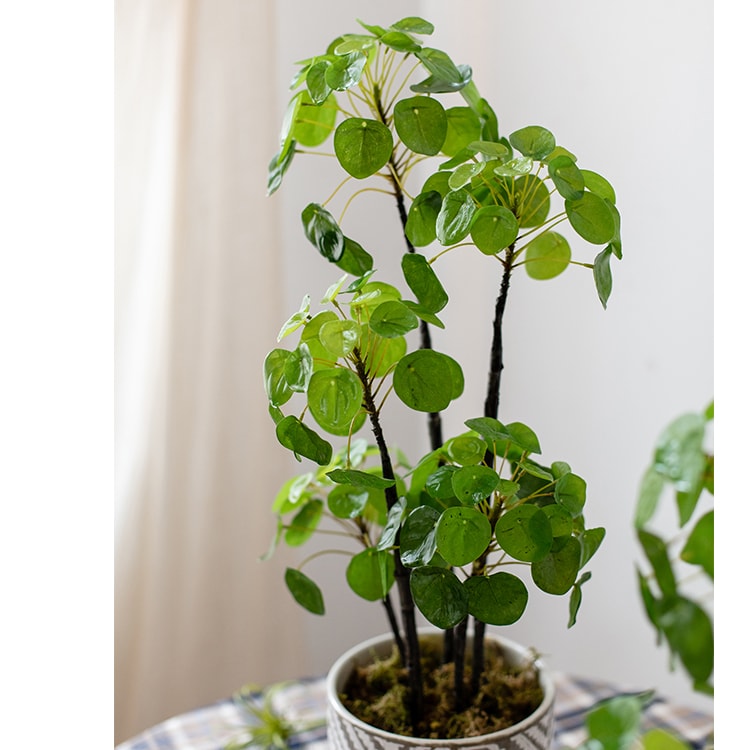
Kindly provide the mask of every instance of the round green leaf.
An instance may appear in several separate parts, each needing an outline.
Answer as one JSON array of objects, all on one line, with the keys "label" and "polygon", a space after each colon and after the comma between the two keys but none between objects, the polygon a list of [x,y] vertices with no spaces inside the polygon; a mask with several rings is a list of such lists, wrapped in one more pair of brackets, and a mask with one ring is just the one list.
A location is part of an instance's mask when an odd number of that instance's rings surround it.
[{"label": "round green leaf", "polygon": [[311,320],[307,322],[300,337],[300,343],[305,343],[308,348],[313,359],[313,370],[328,368],[333,364],[331,354],[322,344],[319,338],[319,334],[322,327],[327,322],[339,320],[336,314],[331,310],[327,310],[316,314]]},{"label": "round green leaf", "polygon": [[681,596],[661,601],[658,609],[660,622],[672,650],[676,653],[693,679],[700,682],[707,681],[713,671],[714,653],[713,625],[710,618],[699,605]]},{"label": "round green leaf", "polygon": [[465,565],[474,561],[487,549],[492,537],[492,530],[488,518],[478,510],[471,507],[455,506],[445,510],[438,521],[436,528],[436,537],[437,549],[440,554],[450,565],[459,566]]},{"label": "round green leaf", "polygon": [[315,104],[307,91],[303,91],[299,108],[297,112],[292,133],[294,138],[302,145],[310,147],[315,147],[323,143],[334,130],[338,109],[334,98],[332,97],[319,105]]},{"label": "round green leaf", "polygon": [[518,221],[512,212],[505,207],[492,205],[483,207],[476,211],[473,217],[470,231],[473,242],[481,252],[487,255],[493,255],[512,244],[517,238],[519,227]]},{"label": "round green leaf", "polygon": [[394,50],[400,52],[416,52],[421,49],[421,45],[406,34],[398,31],[390,30],[383,34],[380,38],[380,42]]},{"label": "round green leaf", "polygon": [[680,555],[685,562],[700,566],[713,580],[714,574],[714,512],[713,510],[700,517],[690,534]]},{"label": "round green leaf", "polygon": [[396,393],[407,406],[417,411],[428,412],[438,412],[446,408],[454,396],[454,379],[455,375],[454,362],[449,357],[433,350],[425,349],[410,353],[400,360],[394,371],[393,386]]},{"label": "round green leaf", "polygon": [[425,194],[433,191],[438,192],[442,199],[450,190],[449,182],[450,176],[450,172],[444,171],[439,171],[429,176],[425,181],[422,188],[421,194]]},{"label": "round green leaf", "polygon": [[392,29],[414,34],[430,35],[434,32],[434,28],[433,24],[419,17],[411,16],[400,20],[391,26]]},{"label": "round green leaf", "polygon": [[448,456],[453,462],[462,466],[472,466],[481,463],[487,450],[487,446],[485,442],[479,438],[469,435],[462,435],[448,440],[443,447]]},{"label": "round green leaf", "polygon": [[340,260],[344,251],[344,236],[332,214],[319,204],[315,203],[309,203],[301,214],[305,234],[309,241],[318,248],[319,252],[332,263]]},{"label": "round green leaf", "polygon": [[493,173],[499,176],[508,176],[512,177],[529,174],[532,171],[534,162],[532,158],[526,156],[512,159],[501,163],[493,168]]},{"label": "round green leaf", "polygon": [[310,379],[307,394],[310,412],[318,424],[328,432],[334,435],[348,435],[353,421],[362,407],[363,389],[356,375],[350,370],[343,368],[331,368],[315,372]]},{"label": "round green leaf", "polygon": [[541,448],[537,436],[533,430],[526,425],[520,422],[513,422],[507,424],[505,428],[512,441],[526,452],[541,454]]},{"label": "round green leaf", "polygon": [[485,166],[483,162],[477,162],[471,161],[466,163],[459,165],[451,175],[449,179],[449,185],[452,190],[456,190],[470,183],[473,178],[484,170]]},{"label": "round green leaf", "polygon": [[525,268],[530,277],[539,280],[551,279],[560,274],[566,269],[570,262],[571,256],[571,250],[566,238],[556,232],[548,231],[533,239],[526,248],[525,259]]},{"label": "round green leaf", "polygon": [[355,276],[359,277],[373,269],[373,258],[361,245],[350,238],[344,236],[344,250],[342,255],[336,263],[339,268]]},{"label": "round green leaf", "polygon": [[361,52],[357,51],[353,51],[342,56],[337,56],[325,71],[326,82],[333,90],[343,91],[358,83],[367,62],[367,56]]},{"label": "round green leaf", "polygon": [[311,101],[316,104],[320,105],[326,100],[333,90],[326,80],[326,73],[331,63],[327,60],[321,60],[311,65],[308,70],[305,79],[308,93]]},{"label": "round green leaf", "polygon": [[509,139],[512,146],[524,155],[530,157],[535,160],[540,160],[552,152],[556,144],[554,136],[549,130],[540,126],[527,126],[510,134]]},{"label": "round green leaf", "polygon": [[293,392],[286,379],[285,372],[285,367],[291,356],[291,352],[284,349],[274,349],[269,352],[264,361],[264,381],[265,391],[270,403],[277,407],[287,402],[292,397]]},{"label": "round green leaf", "polygon": [[407,237],[414,247],[422,247],[428,245],[436,239],[436,223],[442,204],[442,194],[434,190],[429,190],[419,194],[412,203],[409,209],[405,231]]},{"label": "round green leaf", "polygon": [[582,238],[593,244],[604,244],[608,242],[614,237],[616,228],[614,216],[604,199],[591,192],[585,192],[579,200],[565,200],[565,210],[571,225]]},{"label": "round green leaf", "polygon": [[444,142],[447,132],[447,117],[444,109],[437,99],[425,96],[416,96],[408,99],[404,99],[397,102],[394,108],[394,125],[398,135],[406,147],[419,154],[432,155],[439,153]]},{"label": "round green leaf", "polygon": [[466,237],[469,232],[476,207],[473,197],[467,190],[462,188],[447,194],[443,200],[440,211],[437,218],[436,227],[437,238],[442,245],[452,245]]},{"label": "round green leaf", "polygon": [[433,566],[417,567],[410,576],[410,586],[415,603],[421,612],[430,623],[439,628],[446,629],[454,627],[460,623],[468,614],[468,594],[457,577],[449,570]]},{"label": "round green leaf", "polygon": [[451,158],[464,149],[471,143],[481,138],[481,123],[476,113],[470,107],[454,107],[446,110],[447,126],[446,136],[441,151]]},{"label": "round green leaf", "polygon": [[549,162],[548,166],[550,177],[557,188],[561,196],[566,199],[577,200],[583,196],[585,185],[585,178],[574,162],[570,157],[562,155],[557,157]]},{"label": "round green leaf", "polygon": [[403,565],[409,567],[429,565],[436,553],[435,526],[440,516],[440,512],[428,506],[423,505],[416,508],[410,513],[404,521],[400,536],[400,554]]},{"label": "round green leaf", "polygon": [[477,465],[473,466],[464,466],[453,475],[452,482],[455,495],[464,505],[474,505],[489,497],[498,487],[500,479],[496,471],[487,466]]},{"label": "round green leaf", "polygon": [[553,538],[566,537],[570,536],[573,530],[573,517],[566,509],[559,505],[555,504],[546,506],[541,509],[547,517],[550,523]]},{"label": "round green leaf", "polygon": [[369,496],[368,490],[350,485],[338,485],[331,490],[328,496],[328,507],[332,514],[339,518],[355,518],[361,515],[367,503]]},{"label": "round green leaf", "polygon": [[574,518],[580,516],[584,507],[586,498],[586,483],[583,478],[571,472],[565,474],[558,479],[555,485],[554,490],[555,501],[569,512]]},{"label": "round green leaf", "polygon": [[406,253],[402,258],[401,265],[405,280],[421,305],[431,312],[436,313],[445,307],[448,301],[448,295],[437,276],[425,257],[418,253]]},{"label": "round green leaf", "polygon": [[308,346],[302,341],[297,349],[291,352],[289,357],[285,363],[284,372],[284,376],[287,383],[292,391],[301,393],[306,391],[311,376],[313,371],[313,360]]},{"label": "round green leaf", "polygon": [[322,516],[323,506],[323,502],[318,499],[312,499],[303,506],[293,518],[285,534],[285,541],[288,546],[299,546],[306,542],[312,535],[316,529]]},{"label": "round green leaf", "polygon": [[552,527],[546,514],[540,509],[533,505],[525,504],[516,507],[504,513],[497,522],[495,529],[495,535],[498,542],[503,549],[514,558],[523,562],[533,562],[543,559],[550,551],[552,547],[553,537]]},{"label": "round green leaf", "polygon": [[330,462],[333,450],[330,444],[305,425],[296,416],[290,415],[280,420],[276,426],[276,437],[280,444],[296,454],[310,459],[320,465],[326,465]]},{"label": "round green leaf", "polygon": [[285,582],[290,592],[297,603],[313,614],[322,615],[325,613],[325,608],[322,594],[318,586],[308,577],[300,571],[292,568],[287,568],[285,575]]},{"label": "round green leaf", "polygon": [[332,354],[337,358],[346,356],[352,351],[359,341],[360,331],[359,325],[355,321],[336,318],[322,324],[319,333],[319,340],[326,350]]},{"label": "round green leaf", "polygon": [[382,123],[374,120],[359,118],[349,118],[341,123],[337,128],[334,135],[334,149],[341,166],[352,176],[358,179],[363,179],[379,171],[390,159],[393,148],[392,136],[389,128]]},{"label": "round green leaf", "polygon": [[585,186],[589,191],[603,199],[609,200],[612,204],[616,204],[616,195],[613,187],[606,179],[597,173],[590,170],[581,169],[581,173],[584,178]]},{"label": "round green leaf", "polygon": [[500,626],[512,624],[520,618],[525,610],[528,600],[528,591],[524,583],[514,575],[503,572],[487,576],[473,576],[467,579],[463,584],[468,596],[468,605],[469,613],[479,620],[488,624]]},{"label": "round green leaf", "polygon": [[369,601],[375,601],[384,599],[394,582],[395,563],[391,553],[371,547],[364,550],[353,557],[346,569],[346,579],[351,589],[359,596]]},{"label": "round green leaf", "polygon": [[451,465],[441,465],[428,476],[425,482],[425,488],[430,496],[436,499],[450,499],[455,497],[452,482],[452,477],[455,472],[458,471],[458,467]]},{"label": "round green leaf", "polygon": [[418,318],[408,307],[398,300],[390,300],[382,303],[373,309],[369,322],[371,330],[385,338],[393,338],[401,336],[418,327]]},{"label": "round green leaf", "polygon": [[561,595],[567,593],[574,584],[578,573],[581,554],[580,542],[575,537],[567,537],[559,548],[553,550],[546,556],[540,560],[532,562],[531,568],[532,578],[537,586],[543,591],[555,595]]}]

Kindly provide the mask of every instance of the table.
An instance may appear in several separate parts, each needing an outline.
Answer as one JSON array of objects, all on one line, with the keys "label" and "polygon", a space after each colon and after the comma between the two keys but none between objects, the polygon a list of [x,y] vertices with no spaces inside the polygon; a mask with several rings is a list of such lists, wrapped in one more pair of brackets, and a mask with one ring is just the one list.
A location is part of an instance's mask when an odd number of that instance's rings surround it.
[{"label": "table", "polygon": [[[229,741],[240,736],[243,728],[251,719],[240,703],[228,698],[211,705],[171,718],[118,745],[114,750],[222,750]],[[555,708],[556,727],[555,748],[575,747],[585,739],[583,724],[585,716],[597,702],[621,694],[642,692],[638,690],[626,691],[609,683],[556,674],[554,678],[557,689]],[[325,715],[325,678],[318,678],[287,683],[275,693],[274,706],[292,722],[318,722],[318,727],[296,735],[290,742],[290,747],[308,750],[328,750],[323,722]],[[644,714],[644,729],[659,727],[672,731],[698,750],[703,750],[707,739],[713,730],[713,717],[695,710],[670,703],[657,695],[651,700]]]}]

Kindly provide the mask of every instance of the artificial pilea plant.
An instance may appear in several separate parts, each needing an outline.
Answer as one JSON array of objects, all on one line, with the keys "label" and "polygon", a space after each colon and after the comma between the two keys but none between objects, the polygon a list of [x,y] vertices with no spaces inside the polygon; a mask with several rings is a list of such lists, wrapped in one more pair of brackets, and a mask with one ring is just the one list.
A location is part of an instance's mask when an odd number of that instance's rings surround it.
[{"label": "artificial pilea plant", "polygon": [[[636,511],[635,524],[638,538],[650,569],[647,574],[638,569],[641,596],[648,617],[660,640],[666,641],[673,660],[678,659],[692,680],[695,691],[713,694],[714,641],[712,620],[701,598],[713,594],[714,562],[714,516],[713,503],[707,511],[699,504],[699,499],[713,497],[714,455],[705,448],[707,430],[713,419],[713,401],[704,412],[684,414],[669,424],[659,437],[652,460],[642,479]],[[679,530],[672,539],[666,539],[647,527],[669,487],[673,491]],[[696,575],[711,586],[708,590],[700,591]]]},{"label": "artificial pilea plant", "polygon": [[[602,542],[604,529],[586,529],[582,515],[587,485],[565,462],[539,463],[540,443],[528,425],[499,421],[500,378],[503,367],[502,324],[512,273],[522,266],[533,279],[552,279],[572,264],[590,269],[603,306],[611,293],[610,258],[621,258],[620,225],[613,187],[597,173],[582,168],[545,127],[528,126],[503,137],[494,112],[473,83],[471,69],[421,41],[434,30],[428,21],[410,16],[387,28],[362,24],[364,32],[337,37],[324,53],[301,62],[282,128],[279,152],[269,164],[268,193],[277,191],[296,154],[326,153],[343,168],[343,179],[322,202],[312,202],[301,212],[304,234],[325,259],[346,273],[327,290],[317,311],[308,296],[280,331],[279,340],[299,333],[296,348],[271,350],[264,364],[265,384],[279,443],[318,466],[286,483],[273,504],[280,521],[277,539],[299,546],[316,531],[350,536],[363,548],[349,560],[345,579],[357,595],[382,603],[409,677],[410,712],[416,727],[423,709],[415,605],[431,623],[445,631],[445,657],[455,661],[455,706],[460,709],[477,689],[483,671],[484,624],[509,625],[522,615],[529,597],[525,582],[505,569],[511,563],[529,566],[536,587],[556,595],[571,593],[569,625],[574,623],[587,573],[578,575]],[[457,360],[432,348],[430,326],[444,327],[439,316],[450,297],[438,274],[441,256],[449,252],[479,252],[487,256],[488,272],[498,272],[498,294],[490,308],[491,344],[483,412],[465,422],[468,431],[444,440],[440,413],[463,393],[463,372]],[[403,232],[405,253],[400,261],[407,292],[376,276],[374,259],[363,244],[344,233],[343,218],[351,201],[368,189],[391,195]],[[386,439],[382,410],[393,397],[427,417],[431,451],[414,463]],[[312,613],[324,613],[321,589],[301,569],[288,569],[285,580],[294,598]],[[565,225],[597,248],[593,262],[573,261],[570,243],[559,230]],[[463,682],[468,617],[474,620],[471,684]],[[417,191],[408,185],[415,167],[433,157],[435,169]],[[336,218],[330,205],[344,187],[355,187]],[[374,445],[355,436],[368,421]],[[324,530],[318,523],[328,515],[338,528]],[[322,432],[343,439],[337,452]],[[297,393],[303,406],[285,413]],[[417,249],[439,244],[431,258]],[[419,328],[418,349],[407,335]],[[398,608],[391,601],[395,586]]]}]

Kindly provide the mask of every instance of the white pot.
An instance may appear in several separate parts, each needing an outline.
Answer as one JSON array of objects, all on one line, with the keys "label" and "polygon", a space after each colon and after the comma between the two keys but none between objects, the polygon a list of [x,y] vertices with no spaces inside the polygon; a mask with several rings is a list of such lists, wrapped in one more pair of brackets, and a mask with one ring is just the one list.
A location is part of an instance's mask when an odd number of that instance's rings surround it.
[{"label": "white pot", "polygon": [[[382,658],[391,655],[393,640],[391,635],[383,635],[364,642],[344,653],[334,664],[328,674],[326,687],[329,750],[436,750],[459,747],[463,750],[549,750],[552,746],[554,730],[553,720],[554,686],[550,674],[542,663],[536,662],[544,697],[539,707],[528,717],[518,724],[490,734],[464,739],[424,739],[401,736],[368,725],[349,712],[338,699],[354,667],[370,663],[374,657]],[[486,639],[499,642],[512,666],[529,662],[531,652],[514,642],[487,632]]]}]

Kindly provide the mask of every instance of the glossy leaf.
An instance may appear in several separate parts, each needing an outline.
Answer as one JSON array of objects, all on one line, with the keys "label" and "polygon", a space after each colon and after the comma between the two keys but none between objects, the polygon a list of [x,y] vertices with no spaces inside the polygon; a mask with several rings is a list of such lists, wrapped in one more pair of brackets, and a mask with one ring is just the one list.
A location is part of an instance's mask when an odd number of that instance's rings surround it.
[{"label": "glossy leaf", "polygon": [[540,560],[532,562],[531,567],[532,578],[536,584],[542,591],[555,595],[561,595],[567,593],[574,584],[578,573],[581,550],[579,541],[573,537],[568,537],[558,549],[553,546],[553,550]]},{"label": "glossy leaf", "polygon": [[336,263],[339,268],[355,276],[359,277],[373,269],[373,258],[361,245],[350,238],[344,236],[344,249],[342,255]]},{"label": "glossy leaf", "polygon": [[374,308],[370,316],[369,325],[372,331],[385,338],[393,338],[404,335],[418,327],[418,318],[411,310],[400,301],[396,300],[388,300]]},{"label": "glossy leaf", "polygon": [[341,123],[337,128],[334,135],[334,149],[341,166],[352,176],[358,179],[363,179],[378,172],[390,159],[393,148],[392,136],[389,128],[382,123],[375,120],[360,118],[349,118]]},{"label": "glossy leaf", "polygon": [[528,600],[528,591],[525,585],[518,577],[505,572],[501,572],[488,576],[473,576],[467,579],[463,584],[468,596],[468,606],[469,612],[472,616],[485,623],[498,626],[509,625],[519,620],[525,610]]},{"label": "glossy leaf", "polygon": [[441,329],[445,328],[444,323],[436,315],[420,304],[409,300],[403,300],[402,303],[420,319]]},{"label": "glossy leaf", "polygon": [[714,511],[712,510],[703,515],[697,522],[690,534],[680,555],[685,562],[699,566],[714,580]]},{"label": "glossy leaf", "polygon": [[389,552],[383,551],[370,547],[355,555],[351,560],[346,570],[346,580],[352,590],[359,596],[368,601],[376,601],[385,598],[395,580],[394,575],[395,564],[392,556]]},{"label": "glossy leaf", "polygon": [[[446,136],[441,151],[447,156],[452,157],[457,155],[470,144],[481,138],[481,121],[475,112],[470,107],[454,107],[446,110],[447,124]],[[469,151],[468,156],[472,155],[474,151]]]},{"label": "glossy leaf", "polygon": [[436,227],[437,238],[441,244],[446,246],[454,244],[462,240],[468,235],[476,208],[473,197],[470,192],[465,189],[460,189],[449,193],[444,197],[440,211],[437,218]]},{"label": "glossy leaf", "polygon": [[308,348],[313,359],[313,370],[324,369],[333,365],[332,357],[331,353],[324,347],[319,338],[320,331],[325,323],[339,319],[333,311],[327,310],[316,314],[306,323],[304,328],[300,337],[300,343],[304,343]]},{"label": "glossy leaf", "polygon": [[517,239],[519,227],[516,217],[510,210],[502,206],[491,205],[482,207],[474,213],[470,230],[471,237],[474,243],[481,252],[488,255],[493,255],[511,245]]},{"label": "glossy leaf", "polygon": [[612,204],[616,204],[616,195],[614,190],[610,183],[603,177],[597,173],[590,170],[581,169],[581,174],[583,175],[586,189],[603,199],[609,200]]},{"label": "glossy leaf", "polygon": [[484,169],[485,165],[481,162],[470,161],[459,166],[456,169],[450,176],[449,181],[449,187],[453,190],[457,190],[471,183],[472,179],[481,173]]},{"label": "glossy leaf", "polygon": [[443,559],[451,565],[462,566],[474,561],[487,549],[492,537],[492,530],[488,518],[478,510],[471,507],[455,506],[445,510],[441,515],[436,526],[436,536],[437,550]]},{"label": "glossy leaf", "polygon": [[495,529],[495,536],[502,549],[516,559],[523,562],[531,562],[542,560],[550,551],[552,547],[553,537],[552,527],[548,516],[540,509],[533,505],[525,504],[516,507],[504,513],[497,522]]},{"label": "glossy leaf", "polygon": [[585,192],[583,196],[577,200],[566,199],[565,204],[565,210],[572,227],[582,238],[593,244],[604,244],[609,242],[615,234],[615,222],[612,212],[603,199],[591,192]]},{"label": "glossy leaf", "polygon": [[425,257],[418,253],[406,253],[402,258],[401,265],[405,280],[421,305],[431,312],[436,313],[443,309],[449,300],[448,295],[437,276]]},{"label": "glossy leaf", "polygon": [[430,506],[422,505],[411,511],[404,521],[400,536],[400,555],[404,566],[411,567],[429,565],[435,556],[436,548],[435,528],[441,513]]},{"label": "glossy leaf", "polygon": [[533,430],[523,423],[517,422],[507,423],[505,428],[511,439],[514,443],[525,451],[531,453],[541,453],[541,448],[537,437]]},{"label": "glossy leaf", "polygon": [[320,499],[311,499],[295,515],[285,533],[285,541],[288,546],[299,546],[305,543],[312,535],[315,531],[322,517],[323,503]]},{"label": "glossy leaf", "polygon": [[452,476],[460,469],[458,467],[449,464],[440,466],[428,476],[425,482],[425,488],[431,497],[438,499],[449,499],[455,497],[452,481]]},{"label": "glossy leaf", "polygon": [[499,176],[508,176],[512,177],[526,175],[532,171],[534,163],[532,157],[518,157],[504,162],[498,165],[493,168],[493,173]]},{"label": "glossy leaf", "polygon": [[343,320],[336,318],[325,323],[320,327],[319,336],[320,343],[325,347],[325,349],[337,358],[346,356],[357,346],[360,335],[360,327],[354,320]]},{"label": "glossy leaf", "polygon": [[276,426],[276,437],[280,444],[298,455],[309,459],[320,465],[326,465],[330,462],[333,450],[331,445],[293,415],[289,415],[281,420]]},{"label": "glossy leaf", "polygon": [[705,461],[703,450],[703,443],[705,431],[705,420],[701,414],[685,414],[673,421],[659,436],[654,457],[654,468],[663,476],[671,481],[677,490],[688,491],[701,483]]},{"label": "glossy leaf", "polygon": [[392,49],[398,52],[409,53],[413,53],[417,52],[421,49],[421,45],[407,34],[402,32],[391,30],[387,30],[380,38],[380,42]]},{"label": "glossy leaf", "polygon": [[410,586],[415,603],[427,620],[436,627],[446,629],[454,627],[460,623],[468,614],[468,594],[455,574],[449,570],[432,566],[426,566],[413,569],[410,579]]},{"label": "glossy leaf", "polygon": [[554,135],[548,130],[540,126],[527,126],[510,134],[509,138],[511,145],[525,156],[530,157],[535,160],[540,160],[549,155],[556,146]]},{"label": "glossy leaf", "polygon": [[576,623],[578,614],[582,601],[582,585],[591,578],[591,574],[587,572],[575,583],[571,591],[571,595],[569,603],[569,618],[567,627],[570,628]]},{"label": "glossy leaf", "polygon": [[612,275],[610,265],[610,261],[612,253],[612,246],[609,245],[597,255],[594,262],[593,273],[598,296],[603,307],[605,310],[612,290]]},{"label": "glossy leaf", "polygon": [[465,505],[471,506],[481,502],[490,496],[497,489],[500,479],[496,471],[487,466],[478,465],[474,466],[464,466],[452,475],[452,484],[455,496]]},{"label": "glossy leaf", "polygon": [[416,96],[407,99],[403,99],[397,102],[394,108],[394,126],[399,137],[406,147],[419,154],[434,155],[440,152],[447,134],[447,117],[444,109],[437,99],[425,96]]},{"label": "glossy leaf", "polygon": [[367,504],[369,496],[367,490],[349,485],[340,485],[333,488],[328,495],[327,501],[330,512],[338,518],[355,518],[361,516]]},{"label": "glossy leaf", "polygon": [[412,91],[420,91],[424,93],[447,93],[460,90],[470,81],[471,77],[470,71],[455,64],[445,52],[432,48],[425,47],[416,53],[416,57],[420,60],[430,73],[429,78],[411,87]]},{"label": "glossy leaf", "polygon": [[274,349],[269,352],[264,361],[264,381],[265,391],[268,399],[271,404],[278,407],[289,401],[293,394],[293,392],[286,379],[285,372],[285,366],[291,355],[290,351],[283,349]]},{"label": "glossy leaf", "polygon": [[326,82],[330,88],[339,91],[345,90],[357,84],[361,78],[365,66],[367,62],[367,56],[361,52],[357,51],[353,51],[342,56],[337,56],[326,70],[325,73]]},{"label": "glossy leaf", "polygon": [[303,91],[298,111],[296,116],[292,133],[295,140],[302,145],[309,147],[315,147],[322,144],[334,130],[338,109],[334,98],[332,97],[319,105],[315,104],[307,91]]},{"label": "glossy leaf", "polygon": [[321,615],[325,614],[325,608],[322,594],[318,586],[308,577],[300,571],[292,568],[287,568],[285,575],[285,582],[290,592],[297,603],[313,614]]},{"label": "glossy leaf", "polygon": [[461,466],[473,466],[482,462],[487,450],[487,445],[482,439],[469,435],[461,435],[450,439],[444,443],[443,449],[451,460],[455,463]]},{"label": "glossy leaf", "polygon": [[411,16],[400,20],[391,26],[392,29],[409,33],[412,33],[424,35],[431,35],[434,31],[434,27],[432,23],[416,16]]},{"label": "glossy leaf", "polygon": [[393,387],[400,399],[409,407],[417,411],[428,412],[438,412],[446,408],[455,395],[455,362],[445,355],[433,350],[423,349],[411,353],[402,358],[394,370]]},{"label": "glossy leaf", "polygon": [[325,258],[332,262],[340,261],[344,251],[344,235],[331,213],[321,205],[316,203],[311,203],[306,206],[301,215],[305,234],[308,239],[319,251]]},{"label": "glossy leaf", "polygon": [[395,479],[390,479],[368,472],[352,469],[334,469],[327,473],[328,478],[337,483],[350,485],[362,488],[373,489],[385,489],[395,484]]},{"label": "glossy leaf", "polygon": [[574,518],[580,516],[584,507],[586,498],[586,483],[583,478],[571,472],[564,475],[557,480],[554,489],[554,493],[555,501],[569,512]]},{"label": "glossy leaf", "polygon": [[571,257],[571,249],[565,237],[553,231],[548,231],[534,238],[528,245],[525,252],[525,268],[530,277],[539,280],[551,279],[559,275],[568,267]]},{"label": "glossy leaf", "polygon": [[406,513],[406,498],[400,498],[388,512],[387,520],[377,544],[377,549],[382,550],[387,550],[395,545],[400,529]]},{"label": "glossy leaf", "polygon": [[480,417],[466,420],[465,425],[473,430],[490,442],[494,442],[508,439],[510,434],[505,426],[496,419],[489,417]]},{"label": "glossy leaf", "polygon": [[307,393],[310,412],[318,424],[330,434],[344,436],[348,435],[353,421],[362,408],[363,391],[362,386],[357,377],[352,371],[344,368],[331,368],[317,371],[311,377]]},{"label": "glossy leaf", "polygon": [[585,180],[584,176],[570,157],[562,155],[555,158],[549,162],[548,167],[550,176],[558,191],[563,198],[577,200],[583,196],[585,187]]},{"label": "glossy leaf", "polygon": [[301,393],[306,391],[313,371],[313,361],[308,347],[303,341],[290,355],[286,360],[284,364],[284,378],[289,387],[292,391]]},{"label": "glossy leaf", "polygon": [[442,206],[442,196],[438,191],[431,190],[418,194],[409,209],[405,231],[407,238],[416,247],[421,247],[431,244],[436,238],[436,224],[438,215]]},{"label": "glossy leaf", "polygon": [[296,150],[296,143],[292,140],[288,147],[284,152],[280,152],[274,156],[269,164],[268,170],[267,187],[267,196],[272,195],[281,185],[283,178],[291,163]]},{"label": "glossy leaf", "polygon": [[328,83],[326,77],[326,73],[331,64],[330,60],[319,60],[310,66],[306,75],[306,79],[307,92],[311,101],[315,104],[321,105],[327,100],[333,89]]}]

